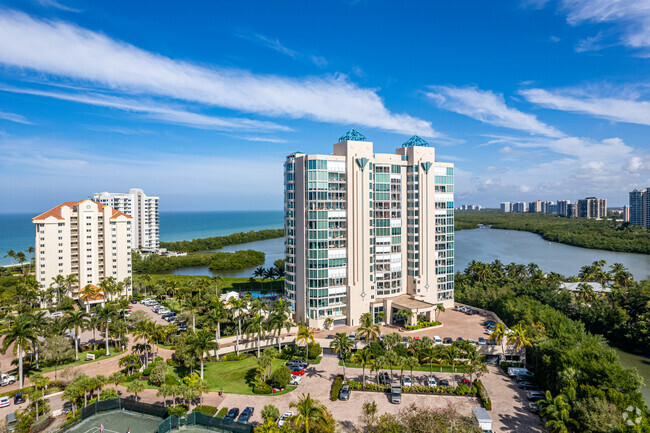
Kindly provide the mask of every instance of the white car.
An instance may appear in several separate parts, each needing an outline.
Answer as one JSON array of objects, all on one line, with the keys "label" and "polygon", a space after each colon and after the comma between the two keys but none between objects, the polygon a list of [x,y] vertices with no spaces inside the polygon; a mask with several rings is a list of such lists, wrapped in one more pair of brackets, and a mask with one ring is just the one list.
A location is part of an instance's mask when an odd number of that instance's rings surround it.
[{"label": "white car", "polygon": [[0,397],[0,407],[6,407],[10,406],[10,397],[6,396],[2,396],[4,397]]},{"label": "white car", "polygon": [[433,339],[435,344],[442,344],[442,340],[441,337],[437,336],[434,336]]},{"label": "white car", "polygon": [[292,375],[290,382],[290,385],[294,385],[296,386],[300,384],[302,379],[302,376],[296,375]]},{"label": "white car", "polygon": [[474,345],[476,345],[477,344],[475,340],[473,339],[467,339],[468,342]]},{"label": "white car", "polygon": [[435,377],[433,376],[429,376],[427,379],[427,386],[432,387],[437,387],[437,381]]},{"label": "white car", "polygon": [[403,381],[403,386],[406,386],[411,387],[412,385],[411,377],[409,376],[404,376]]},{"label": "white car", "polygon": [[278,427],[282,427],[288,418],[294,415],[295,414],[291,411],[288,411],[281,415],[277,422],[278,426]]},{"label": "white car", "polygon": [[57,311],[52,313],[51,314],[51,318],[56,318],[63,317],[63,312]]}]

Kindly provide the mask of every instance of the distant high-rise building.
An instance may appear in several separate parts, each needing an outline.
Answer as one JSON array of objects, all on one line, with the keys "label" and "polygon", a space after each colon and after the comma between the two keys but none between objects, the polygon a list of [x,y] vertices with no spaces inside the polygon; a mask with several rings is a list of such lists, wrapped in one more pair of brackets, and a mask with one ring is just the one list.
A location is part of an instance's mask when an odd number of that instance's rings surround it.
[{"label": "distant high-rise building", "polygon": [[567,204],[567,217],[572,218],[577,218],[579,217],[578,212],[578,203]]},{"label": "distant high-rise building", "polygon": [[629,222],[630,220],[630,206],[628,205],[624,205],[626,206],[623,206],[622,214],[623,218],[623,222]]},{"label": "distant high-rise building", "polygon": [[527,206],[525,202],[515,202],[517,203],[512,203],[512,212],[522,213],[527,211]]},{"label": "distant high-rise building", "polygon": [[557,212],[558,216],[564,216],[564,217],[568,216],[569,210],[569,205],[571,204],[570,200],[558,200],[557,203]]},{"label": "distant high-rise building", "polygon": [[598,219],[603,218],[607,216],[607,199],[599,199],[595,197],[588,197],[584,199],[578,200],[578,218],[593,218]]},{"label": "distant high-rise building", "polygon": [[[48,289],[53,282],[53,278],[59,275],[65,277],[75,275],[77,282],[65,288],[70,292],[60,294],[70,296],[74,299],[78,299],[82,290],[88,285],[98,286],[104,280],[111,277],[118,283],[128,280],[123,294],[128,296],[131,292],[131,261],[132,217],[113,208],[90,200],[83,200],[78,202],[67,202],[33,218],[35,229],[35,262],[36,278],[42,289]],[[107,298],[97,295],[87,303],[102,302]]]},{"label": "distant high-rise building", "polygon": [[411,311],[413,324],[420,314],[433,320],[437,303],[452,307],[454,283],[453,248],[454,219],[453,164],[436,161],[434,148],[417,136],[413,136],[392,154],[375,153],[373,146],[361,133],[353,129],[340,138],[331,154],[312,154],[294,153],[287,156],[284,167],[286,271],[285,293],[296,321],[321,328],[329,317],[337,324],[359,325],[362,314],[369,313],[377,319],[380,312],[389,323],[401,320],[400,310]]},{"label": "distant high-rise building", "polygon": [[529,203],[528,210],[529,213],[541,213],[542,211],[542,204],[541,200],[536,200],[534,201]]},{"label": "distant high-rise building", "polygon": [[630,224],[650,228],[650,187],[642,190],[635,190],[629,193],[629,220]]},{"label": "distant high-rise building", "polygon": [[507,212],[505,213],[511,212],[512,208],[511,203],[509,202],[503,202],[500,204],[500,208],[501,212]]},{"label": "distant high-rise building", "polygon": [[158,207],[159,197],[147,196],[142,189],[133,188],[127,193],[110,193],[106,192],[93,194],[93,201],[104,204],[133,217],[133,248],[140,248],[157,250],[159,246],[159,222]]},{"label": "distant high-rise building", "polygon": [[481,210],[482,208],[482,206],[481,205],[469,204],[463,204],[458,207],[459,210]]}]

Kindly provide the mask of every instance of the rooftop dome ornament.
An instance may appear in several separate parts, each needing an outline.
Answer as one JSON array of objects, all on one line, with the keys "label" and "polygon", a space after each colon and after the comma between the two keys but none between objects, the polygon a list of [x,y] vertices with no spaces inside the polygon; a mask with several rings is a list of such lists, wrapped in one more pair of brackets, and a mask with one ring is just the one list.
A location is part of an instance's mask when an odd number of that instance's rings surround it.
[{"label": "rooftop dome ornament", "polygon": [[410,147],[417,146],[430,147],[429,143],[420,137],[416,135],[414,135],[401,145],[403,146],[401,147]]},{"label": "rooftop dome ornament", "polygon": [[352,128],[339,138],[339,142],[348,141],[368,141],[365,135],[364,135],[358,131],[356,129]]}]

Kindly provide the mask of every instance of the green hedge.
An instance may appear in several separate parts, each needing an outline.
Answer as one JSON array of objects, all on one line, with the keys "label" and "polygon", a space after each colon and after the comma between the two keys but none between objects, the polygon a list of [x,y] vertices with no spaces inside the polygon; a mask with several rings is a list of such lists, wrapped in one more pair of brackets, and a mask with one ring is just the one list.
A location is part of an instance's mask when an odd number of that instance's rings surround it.
[{"label": "green hedge", "polygon": [[175,406],[171,406],[167,408],[167,411],[170,416],[176,416],[178,417],[183,416],[188,412],[189,408],[186,404],[180,404]]},{"label": "green hedge", "polygon": [[228,411],[228,408],[226,407],[222,407],[217,414],[216,417],[220,418],[224,418]]},{"label": "green hedge", "polygon": [[342,387],[343,383],[343,376],[341,375],[337,375],[333,383],[331,391],[330,399],[331,401],[335,401],[338,399],[340,391]]},{"label": "green hedge", "polygon": [[247,358],[247,354],[245,353],[240,353],[238,356],[236,352],[233,352],[223,355],[222,360],[225,361],[238,361],[243,360]]},{"label": "green hedge", "polygon": [[485,387],[480,380],[475,380],[474,384],[480,399],[484,407],[488,411],[492,409],[491,400],[488,395]]},{"label": "green hedge", "polygon": [[442,323],[438,321],[432,322],[421,321],[416,325],[406,325],[402,328],[408,330],[415,330],[424,329],[430,327],[437,326],[441,324]]},{"label": "green hedge", "polygon": [[198,405],[200,406],[196,406],[193,410],[193,412],[198,412],[209,415],[210,416],[214,416],[218,409],[214,406],[206,405]]}]

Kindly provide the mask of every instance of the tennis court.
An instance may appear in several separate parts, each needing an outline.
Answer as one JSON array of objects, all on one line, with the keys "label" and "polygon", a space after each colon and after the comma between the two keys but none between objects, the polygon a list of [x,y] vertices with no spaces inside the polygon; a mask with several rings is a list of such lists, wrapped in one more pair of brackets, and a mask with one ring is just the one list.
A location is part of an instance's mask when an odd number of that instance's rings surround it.
[{"label": "tennis court", "polygon": [[143,414],[118,410],[98,413],[84,420],[77,425],[69,429],[68,432],[73,433],[100,433],[101,424],[104,426],[104,433],[126,433],[130,427],[131,433],[156,433],[159,424],[162,420],[161,418]]}]

